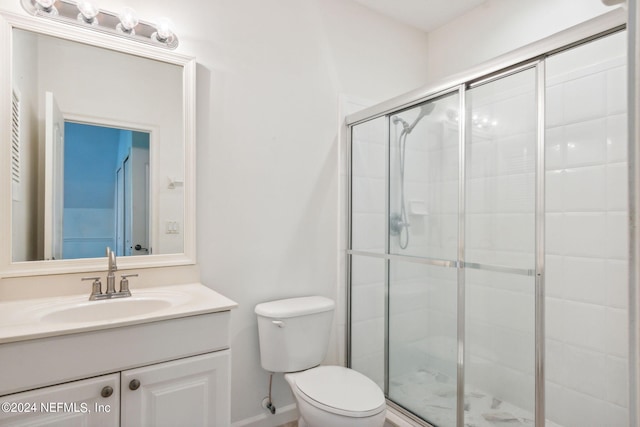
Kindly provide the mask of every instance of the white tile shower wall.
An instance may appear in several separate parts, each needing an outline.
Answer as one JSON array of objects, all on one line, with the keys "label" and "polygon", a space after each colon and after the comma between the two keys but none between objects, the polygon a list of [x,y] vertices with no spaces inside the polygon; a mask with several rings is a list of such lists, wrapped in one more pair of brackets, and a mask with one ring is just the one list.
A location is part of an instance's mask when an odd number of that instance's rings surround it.
[{"label": "white tile shower wall", "polygon": [[626,259],[627,237],[627,194],[626,133],[624,34],[619,34],[562,54],[548,61],[547,101],[550,108],[547,115],[546,200],[547,216],[546,274],[547,314],[546,321],[547,419],[564,426],[626,426],[627,386],[627,263]]}]

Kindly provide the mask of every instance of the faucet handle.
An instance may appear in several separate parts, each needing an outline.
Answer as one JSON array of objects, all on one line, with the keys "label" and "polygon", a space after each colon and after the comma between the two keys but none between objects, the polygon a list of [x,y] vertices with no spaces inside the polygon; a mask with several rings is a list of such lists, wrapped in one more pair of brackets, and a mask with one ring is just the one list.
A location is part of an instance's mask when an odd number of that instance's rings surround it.
[{"label": "faucet handle", "polygon": [[81,278],[81,281],[91,280],[93,281],[92,286],[92,291],[89,299],[92,300],[96,299],[96,296],[102,294],[100,277],[83,277],[85,278]]},{"label": "faucet handle", "polygon": [[129,284],[128,277],[138,277],[138,274],[123,274],[121,275],[120,288],[120,293],[125,293],[130,295]]}]

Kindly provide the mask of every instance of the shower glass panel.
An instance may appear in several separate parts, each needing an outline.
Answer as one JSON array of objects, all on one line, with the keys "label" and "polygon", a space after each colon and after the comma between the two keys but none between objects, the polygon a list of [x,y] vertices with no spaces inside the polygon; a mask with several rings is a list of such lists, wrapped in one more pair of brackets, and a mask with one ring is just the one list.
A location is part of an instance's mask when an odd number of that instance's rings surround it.
[{"label": "shower glass panel", "polygon": [[627,179],[626,32],[621,32],[554,55],[547,60],[546,102],[546,258],[546,418],[556,426],[627,426],[627,300],[627,256],[628,234]]},{"label": "shower glass panel", "polygon": [[536,96],[536,70],[531,68],[467,90],[466,197],[466,237],[465,262],[532,270],[535,266],[535,184],[537,107]]},{"label": "shower glass panel", "polygon": [[389,252],[399,257],[389,260],[388,309],[389,331],[388,368],[388,395],[390,399],[438,426],[456,426],[457,345],[457,271],[456,267],[458,240],[459,115],[460,97],[458,91],[399,112],[390,117],[389,188]]},{"label": "shower glass panel", "polygon": [[388,135],[386,121],[386,117],[380,117],[352,127],[351,172],[351,249],[369,252],[386,253],[385,227],[386,197],[386,151]]},{"label": "shower glass panel", "polygon": [[535,358],[535,277],[475,269],[466,269],[465,370],[465,426],[492,427],[500,425],[534,426],[535,378],[534,374]]},{"label": "shower glass panel", "polygon": [[389,398],[398,404],[408,409],[434,425],[441,427],[456,427],[457,353],[457,269],[412,262],[390,261],[389,319]]},{"label": "shower glass panel", "polygon": [[465,368],[465,425],[484,426],[525,421],[524,425],[533,425],[535,398],[535,261],[535,211],[537,120],[536,67],[473,86],[466,93],[467,121],[466,125],[465,206]]},{"label": "shower glass panel", "polygon": [[459,97],[457,93],[424,103],[393,115],[390,120],[390,213],[389,217],[390,253],[430,258],[455,260],[457,256],[458,210]]},{"label": "shower glass panel", "polygon": [[351,298],[353,302],[351,309],[351,367],[370,378],[384,390],[385,370],[385,300],[385,259],[354,255],[351,259]]}]

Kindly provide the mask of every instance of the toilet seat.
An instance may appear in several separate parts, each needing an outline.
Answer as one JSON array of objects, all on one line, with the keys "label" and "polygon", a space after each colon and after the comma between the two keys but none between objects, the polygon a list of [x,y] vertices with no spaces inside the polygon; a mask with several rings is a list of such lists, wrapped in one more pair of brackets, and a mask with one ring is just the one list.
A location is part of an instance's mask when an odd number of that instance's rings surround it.
[{"label": "toilet seat", "polygon": [[367,417],[378,414],[386,408],[385,397],[381,390],[373,381],[362,374],[351,369],[339,366],[321,366],[298,373],[295,377],[295,383],[299,396],[310,404],[331,413],[354,418]]}]

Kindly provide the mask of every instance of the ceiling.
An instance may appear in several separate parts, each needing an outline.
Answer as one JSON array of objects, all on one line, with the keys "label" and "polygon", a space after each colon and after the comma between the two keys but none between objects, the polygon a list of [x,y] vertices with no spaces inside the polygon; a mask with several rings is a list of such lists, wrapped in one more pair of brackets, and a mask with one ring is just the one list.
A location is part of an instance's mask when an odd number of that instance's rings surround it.
[{"label": "ceiling", "polygon": [[439,27],[457,16],[461,15],[485,2],[485,0],[378,0],[353,0],[380,13],[427,32]]}]

